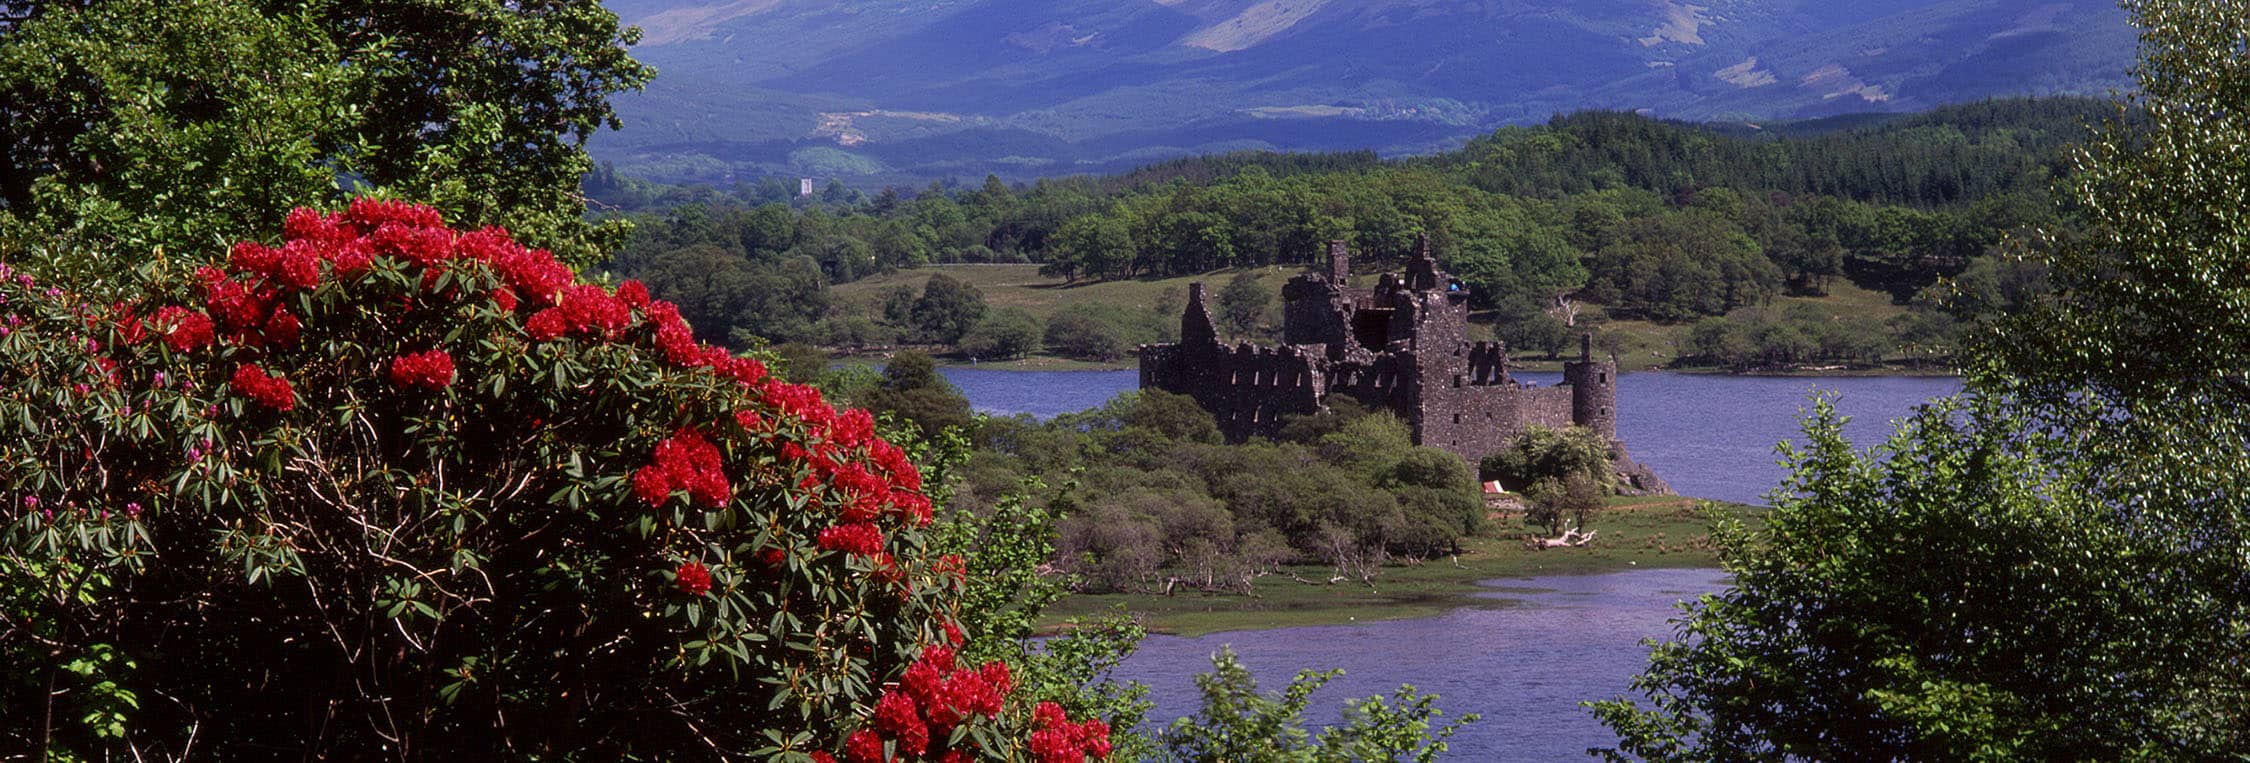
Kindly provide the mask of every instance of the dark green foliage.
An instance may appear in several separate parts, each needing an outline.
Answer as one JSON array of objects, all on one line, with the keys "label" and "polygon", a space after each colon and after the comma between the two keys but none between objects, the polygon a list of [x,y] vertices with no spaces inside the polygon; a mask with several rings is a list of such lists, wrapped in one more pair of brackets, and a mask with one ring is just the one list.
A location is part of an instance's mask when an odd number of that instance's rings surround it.
[{"label": "dark green foliage", "polygon": [[958,341],[958,349],[972,358],[1010,359],[1022,357],[1040,351],[1045,328],[1038,319],[1022,309],[1010,307],[988,314]]},{"label": "dark green foliage", "polygon": [[1147,430],[1168,441],[1214,444],[1220,441],[1219,431],[1210,413],[1192,398],[1159,390],[1143,390],[1121,419],[1123,427]]},{"label": "dark green foliage", "polygon": [[[1796,130],[1746,137],[1724,129],[1597,113],[1560,118],[1546,126],[1506,129],[1450,154],[1389,162],[1244,156],[1185,160],[1121,178],[1044,180],[1030,187],[932,185],[913,195],[894,189],[861,206],[795,199],[795,210],[771,201],[764,185],[668,194],[688,202],[662,217],[645,216],[631,256],[618,258],[620,271],[633,276],[662,249],[711,244],[759,263],[803,256],[833,282],[927,262],[1031,261],[1068,281],[1197,274],[1216,268],[1314,265],[1328,239],[1345,239],[1365,270],[1398,266],[1422,232],[1430,234],[1443,266],[1465,282],[1474,308],[1496,310],[1498,338],[1525,352],[1566,349],[1569,333],[1545,312],[1559,301],[1600,305],[1593,314],[1681,323],[1763,304],[1776,294],[1820,295],[1843,279],[1906,302],[1951,293],[1944,280],[1957,277],[1961,298],[1943,302],[1961,319],[2007,310],[2043,288],[2037,273],[2000,262],[2002,236],[2057,220],[2040,182],[2059,166],[2058,148],[2093,102],[2065,99],[2002,101],[1879,120],[1848,129]],[[722,332],[774,336],[769,320],[793,327],[834,319],[802,337],[844,347],[875,347],[894,341],[952,344],[979,320],[918,307],[926,288],[885,296],[876,316],[745,316]],[[1176,319],[1176,307],[1145,320],[1129,305],[1093,321],[1053,316],[1047,350],[1070,357],[1111,361]],[[1273,289],[1252,289],[1245,269],[1216,294],[1218,318],[1230,334],[1246,335],[1270,318]],[[1906,355],[1917,363],[1947,360],[1944,325],[1925,320],[1871,329],[1915,346]],[[1775,342],[1784,352],[1752,354],[1839,361],[1836,346]]]},{"label": "dark green foliage", "polygon": [[1273,289],[1260,285],[1256,272],[1246,271],[1232,276],[1217,296],[1218,325],[1228,334],[1238,337],[1252,337],[1260,327],[1268,310],[1274,301]]},{"label": "dark green foliage", "polygon": [[[1813,363],[1825,363],[1848,366],[1871,366],[1881,362],[1895,347],[1890,329],[1860,316],[1831,314],[1810,304],[1800,303],[1787,310],[1747,310],[1730,316],[1706,318],[1693,325],[1685,352],[1694,360],[1736,370],[1785,369]],[[1922,354],[1944,357],[1944,336],[1927,332],[1944,332],[1951,324],[1943,315],[1926,316],[1918,312],[1905,316],[1908,322],[1895,327],[1900,335],[1922,342]]]},{"label": "dark green foliage", "polygon": [[706,339],[735,346],[743,345],[742,335],[782,341],[812,338],[812,322],[828,308],[828,291],[818,266],[802,257],[775,262],[755,262],[712,245],[703,244],[667,251],[639,261],[629,270],[647,284],[655,297],[675,302],[700,334],[717,334]]},{"label": "dark green foliage", "polygon": [[933,276],[925,283],[920,296],[911,307],[911,325],[930,341],[947,344],[955,343],[984,317],[986,307],[981,292],[974,287],[942,273]]},{"label": "dark green foliage", "polygon": [[482,0],[436,5],[412,0],[281,2],[103,0],[89,3],[10,2],[0,42],[0,237],[0,252],[47,246],[48,234],[64,234],[92,250],[58,249],[37,259],[81,277],[113,279],[158,247],[183,254],[274,230],[290,206],[335,204],[348,191],[376,190],[433,203],[468,229],[497,223],[581,266],[616,242],[622,228],[587,224],[578,180],[593,166],[582,149],[594,129],[617,126],[607,99],[645,83],[653,72],[627,56],[628,37],[612,12],[593,2],[510,3]]},{"label": "dark green foliage", "polygon": [[1454,455],[1409,444],[1406,427],[1391,416],[1360,415],[1323,429],[1334,432],[1320,445],[1267,443],[1223,446],[1211,416],[1189,398],[1153,390],[1123,395],[1103,408],[1040,424],[1024,419],[986,420],[977,434],[982,443],[971,493],[997,494],[990,481],[1014,479],[1012,475],[1076,473],[1077,482],[1052,490],[1048,502],[1067,514],[1061,525],[1060,562],[1093,590],[1147,590],[1181,586],[1216,592],[1251,593],[1259,575],[1287,562],[1327,564],[1352,580],[1373,580],[1387,560],[1400,556],[1424,558],[1456,550],[1458,539],[1482,529],[1482,504],[1468,469]]},{"label": "dark green foliage", "polygon": [[2148,590],[2116,578],[2117,565],[2138,566],[2130,543],[2041,464],[2043,457],[2015,422],[1990,406],[1937,408],[1918,414],[1877,451],[1863,456],[1843,439],[1831,403],[1823,399],[1806,423],[1806,447],[1785,451],[1795,474],[1779,491],[1761,532],[1721,520],[1717,535],[1733,586],[1696,602],[1673,642],[1657,647],[1649,671],[1634,683],[1650,704],[1598,703],[1596,712],[1620,735],[1623,760],[1927,760],[2124,759],[2154,752],[2150,734],[2168,713],[2147,681],[2181,665],[2167,635],[2143,642],[2111,639],[2151,612]]},{"label": "dark green foliage", "polygon": [[2031,237],[2027,256],[2046,267],[2052,290],[1972,332],[1967,399],[1916,414],[1874,455],[1854,453],[1825,401],[1807,424],[1808,449],[1786,452],[1794,469],[1761,533],[1726,524],[1718,535],[1734,586],[1695,604],[1634,687],[1647,703],[1608,701],[1596,709],[1622,739],[1613,756],[1673,760],[1894,759],[2240,759],[2250,748],[2250,593],[2241,561],[2250,555],[2250,445],[2250,325],[2240,307],[2250,296],[2250,221],[2240,214],[2250,183],[2241,147],[2250,143],[2250,30],[2243,0],[2133,0],[2125,4],[2143,30],[2141,89],[2087,146],[2072,152],[2075,173],[2060,189],[2083,226]]},{"label": "dark green foliage", "polygon": [[1479,471],[1482,479],[1497,480],[1510,490],[1521,491],[1543,481],[1563,481],[1574,475],[1582,475],[1606,491],[1613,485],[1607,444],[1592,430],[1576,427],[1557,430],[1534,425],[1498,452],[1487,455],[1481,462]]},{"label": "dark green foliage", "polygon": [[885,365],[880,384],[858,395],[853,402],[879,414],[892,415],[912,424],[927,438],[938,438],[947,430],[966,428],[973,423],[972,412],[966,398],[937,372],[934,363],[927,354],[914,350],[901,350]]},{"label": "dark green foliage", "polygon": [[1543,528],[1548,535],[1557,535],[1567,529],[1583,530],[1587,526],[1588,515],[1603,508],[1608,491],[1584,473],[1572,473],[1560,478],[1545,478],[1523,490],[1523,496],[1527,503],[1524,519],[1527,525]]},{"label": "dark green foliage", "polygon": [[1458,722],[1438,724],[1443,713],[1433,705],[1436,695],[1424,695],[1410,685],[1400,687],[1391,698],[1372,697],[1348,703],[1342,723],[1323,728],[1316,737],[1304,731],[1311,694],[1342,671],[1301,671],[1279,695],[1261,693],[1249,672],[1227,647],[1212,656],[1214,671],[1195,677],[1203,702],[1197,714],[1177,719],[1161,737],[1173,759],[1201,763],[1221,761],[1404,761],[1431,763],[1449,748],[1445,742],[1460,726],[1480,720],[1476,713],[1464,715]]},{"label": "dark green foliage", "polygon": [[1688,212],[1629,220],[1613,231],[1611,241],[1594,253],[1588,264],[1592,274],[1586,296],[1592,300],[1619,306],[1619,312],[1666,322],[1682,321],[1705,315],[1719,315],[1738,307],[1761,303],[1778,292],[1782,280],[1779,268],[1764,256],[1757,243],[1725,218],[1711,213]]}]

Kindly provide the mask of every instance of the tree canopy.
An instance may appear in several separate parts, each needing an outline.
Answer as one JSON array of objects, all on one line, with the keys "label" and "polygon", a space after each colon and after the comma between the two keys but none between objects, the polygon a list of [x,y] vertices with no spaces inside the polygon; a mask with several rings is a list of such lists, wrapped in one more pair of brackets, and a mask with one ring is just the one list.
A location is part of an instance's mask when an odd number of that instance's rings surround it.
[{"label": "tree canopy", "polygon": [[0,255],[39,249],[52,266],[107,280],[157,247],[185,255],[274,230],[293,206],[331,204],[370,190],[427,200],[464,225],[505,224],[533,243],[554,248],[566,262],[585,264],[617,241],[622,228],[588,224],[578,181],[592,166],[583,148],[594,129],[617,126],[607,98],[645,83],[653,73],[625,51],[633,39],[612,13],[593,0],[427,2],[403,0],[253,2],[242,0],[46,2],[8,2],[0,35]]},{"label": "tree canopy", "polygon": [[1645,701],[1599,702],[1597,712],[1621,737],[1610,757],[1673,760],[1910,759],[2229,759],[2250,749],[2250,590],[2241,573],[2250,550],[2250,326],[2239,307],[2250,295],[2250,163],[2240,159],[2250,140],[2249,2],[2133,0],[2125,4],[2142,31],[2141,88],[2091,142],[2074,152],[2064,203],[2087,224],[2075,231],[2046,230],[2020,251],[2047,269],[2055,289],[1993,324],[1976,340],[1966,400],[1918,412],[1874,455],[1852,452],[1826,405],[1807,424],[1808,448],[1784,452],[1794,469],[1762,531],[1728,528],[1720,538],[1733,586],[1690,605],[1673,642],[1659,647],[1635,687]]}]

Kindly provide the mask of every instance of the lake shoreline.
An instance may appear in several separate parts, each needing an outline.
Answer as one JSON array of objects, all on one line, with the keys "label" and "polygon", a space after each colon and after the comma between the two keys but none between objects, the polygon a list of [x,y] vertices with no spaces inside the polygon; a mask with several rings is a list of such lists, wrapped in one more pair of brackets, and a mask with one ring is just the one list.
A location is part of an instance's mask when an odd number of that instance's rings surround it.
[{"label": "lake shoreline", "polygon": [[[1621,369],[1621,374],[1662,373],[1717,377],[1762,378],[1959,378],[1958,369],[1913,369],[1891,368],[1818,370],[1777,370],[1733,371],[1709,367],[1661,368]],[[1132,363],[1087,361],[1047,356],[1041,356],[1001,361],[966,361],[952,356],[934,356],[935,364],[942,368],[1005,372],[1107,372],[1136,370],[1138,366]],[[1534,373],[1559,373],[1563,362],[1541,360],[1512,365],[1509,370]],[[842,360],[862,360],[868,356],[837,356]]]},{"label": "lake shoreline", "polygon": [[[1465,540],[1459,556],[1385,567],[1370,584],[1352,582],[1324,583],[1334,572],[1325,566],[1288,567],[1258,579],[1253,595],[1180,590],[1175,593],[1071,594],[1050,608],[1039,628],[1046,633],[1060,632],[1068,618],[1098,616],[1124,610],[1155,634],[1197,636],[1221,632],[1423,618],[1466,608],[1497,608],[1511,605],[1486,582],[1554,575],[1591,575],[1639,569],[1719,567],[1700,500],[1675,496],[1614,499],[1612,507],[1588,523],[1598,536],[1589,547],[1533,550],[1522,542],[1530,532],[1518,519],[1497,519],[1485,535]],[[1727,515],[1754,520],[1764,509],[1736,504],[1717,504]]]}]

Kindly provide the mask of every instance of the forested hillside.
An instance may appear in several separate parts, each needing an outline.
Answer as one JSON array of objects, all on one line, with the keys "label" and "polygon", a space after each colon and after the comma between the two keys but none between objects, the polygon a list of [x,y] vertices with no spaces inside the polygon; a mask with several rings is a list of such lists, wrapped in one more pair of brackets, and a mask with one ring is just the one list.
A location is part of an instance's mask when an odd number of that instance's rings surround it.
[{"label": "forested hillside", "polygon": [[[639,232],[610,265],[622,275],[645,279],[716,341],[804,342],[849,347],[913,342],[954,346],[981,335],[986,356],[1037,353],[1055,316],[984,310],[975,288],[892,291],[875,303],[838,304],[826,287],[886,271],[938,263],[1031,262],[1062,283],[1191,275],[1224,269],[1309,263],[1327,239],[1348,239],[1366,272],[1395,265],[1422,232],[1430,234],[1445,266],[1466,281],[1500,337],[1524,349],[1560,346],[1568,323],[1609,320],[1696,326],[1684,361],[1748,367],[1820,361],[1856,366],[1943,354],[1958,320],[2019,301],[2040,287],[2037,274],[1997,256],[2007,234],[2051,218],[2048,184],[2060,171],[2060,150],[2109,107],[2086,99],[1989,101],[1899,117],[1772,125],[1695,125],[1603,111],[1564,116],[1538,127],[1502,129],[1452,153],[1390,161],[1368,154],[1231,154],[1161,163],[1116,176],[954,186],[883,190],[872,197],[837,186],[801,199],[775,181],[729,189],[660,187],[601,172],[588,184],[593,196],[636,217]],[[1818,297],[1843,284],[1884,293],[1906,309],[1875,325],[1856,325],[1852,317],[1766,309],[1779,296]],[[1108,319],[1114,333],[1164,315]],[[1251,314],[1241,327],[1254,333],[1270,316]]]}]

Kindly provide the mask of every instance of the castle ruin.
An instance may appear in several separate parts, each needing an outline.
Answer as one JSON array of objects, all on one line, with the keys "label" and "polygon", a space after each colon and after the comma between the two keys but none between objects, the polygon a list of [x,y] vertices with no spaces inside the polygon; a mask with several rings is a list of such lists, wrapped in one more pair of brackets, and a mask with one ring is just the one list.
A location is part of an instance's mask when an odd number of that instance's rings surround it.
[{"label": "castle ruin", "polygon": [[1284,340],[1280,346],[1241,343],[1231,347],[1220,342],[1207,307],[1203,283],[1192,283],[1178,343],[1140,347],[1140,386],[1188,395],[1213,414],[1228,442],[1278,434],[1288,417],[1326,412],[1332,395],[1343,395],[1373,410],[1389,410],[1410,426],[1415,443],[1447,450],[1474,464],[1535,425],[1558,429],[1574,425],[1592,429],[1608,442],[1621,487],[1639,493],[1670,493],[1659,477],[1631,461],[1616,433],[1616,362],[1594,360],[1589,339],[1583,336],[1579,360],[1564,363],[1564,384],[1545,388],[1517,382],[1508,374],[1509,358],[1503,343],[1466,341],[1467,293],[1463,285],[1438,267],[1425,235],[1403,273],[1385,273],[1373,290],[1349,286],[1350,255],[1343,241],[1329,241],[1327,271],[1295,276],[1284,288]]}]

